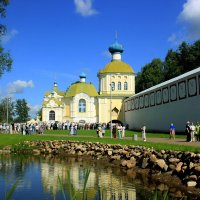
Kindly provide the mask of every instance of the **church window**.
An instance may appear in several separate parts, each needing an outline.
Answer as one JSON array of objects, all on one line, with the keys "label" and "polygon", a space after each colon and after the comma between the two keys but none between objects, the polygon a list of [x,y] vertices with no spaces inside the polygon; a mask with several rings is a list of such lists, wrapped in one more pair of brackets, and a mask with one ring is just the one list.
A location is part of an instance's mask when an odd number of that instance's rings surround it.
[{"label": "church window", "polygon": [[121,90],[121,82],[118,82],[118,90]]},{"label": "church window", "polygon": [[86,112],[86,101],[84,99],[80,99],[79,102],[79,112],[84,113],[82,112]]},{"label": "church window", "polygon": [[124,90],[128,90],[128,83],[126,82],[124,82]]},{"label": "church window", "polygon": [[50,111],[49,114],[49,120],[55,120],[55,111]]},{"label": "church window", "polygon": [[112,91],[116,90],[115,89],[115,82],[113,82],[111,83]]}]

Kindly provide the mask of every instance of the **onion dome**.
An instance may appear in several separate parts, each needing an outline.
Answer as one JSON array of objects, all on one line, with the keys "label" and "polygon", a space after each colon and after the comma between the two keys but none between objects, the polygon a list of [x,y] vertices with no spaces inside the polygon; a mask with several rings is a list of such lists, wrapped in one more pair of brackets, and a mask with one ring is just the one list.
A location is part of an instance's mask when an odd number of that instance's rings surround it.
[{"label": "onion dome", "polygon": [[86,78],[86,74],[83,72],[82,72],[79,77],[82,78]]},{"label": "onion dome", "polygon": [[116,41],[116,42],[109,47],[109,52],[112,54],[117,52],[121,53],[125,50],[123,50],[123,46]]}]

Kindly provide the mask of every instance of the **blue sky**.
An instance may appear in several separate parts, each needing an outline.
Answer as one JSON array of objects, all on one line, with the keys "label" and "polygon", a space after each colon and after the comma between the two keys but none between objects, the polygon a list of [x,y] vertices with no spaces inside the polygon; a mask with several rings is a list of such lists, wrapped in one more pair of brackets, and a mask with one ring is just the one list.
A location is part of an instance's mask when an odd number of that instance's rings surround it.
[{"label": "blue sky", "polygon": [[54,81],[57,81],[59,89],[64,91],[69,87],[72,82],[79,80],[79,76],[81,72],[85,72],[87,76],[87,82],[92,82],[98,90],[98,82],[97,73],[101,69],[112,59],[107,50],[110,45],[115,42],[115,33],[118,33],[118,42],[122,44],[125,50],[122,56],[122,60],[130,64],[136,73],[140,71],[143,66],[154,58],[159,58],[163,59],[170,48],[176,49],[179,44],[183,41],[190,43],[200,38],[200,0],[110,0],[37,0],[31,1],[23,0],[17,1],[11,0],[10,4],[7,8],[7,17],[1,21],[7,25],[8,30],[7,34],[1,39],[1,43],[11,54],[14,61],[12,71],[3,75],[0,81],[0,98],[5,97],[9,91],[12,95],[13,99],[25,98],[29,104],[32,116],[41,105],[45,91],[51,90]]}]

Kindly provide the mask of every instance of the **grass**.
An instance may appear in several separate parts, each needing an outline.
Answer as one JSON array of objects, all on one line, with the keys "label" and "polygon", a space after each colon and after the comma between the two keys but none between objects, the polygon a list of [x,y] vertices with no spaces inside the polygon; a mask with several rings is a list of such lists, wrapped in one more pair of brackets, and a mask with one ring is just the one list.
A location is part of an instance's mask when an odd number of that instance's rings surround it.
[{"label": "grass", "polygon": [[[48,130],[42,135],[26,135],[26,136],[14,134],[10,135],[11,134],[0,134],[0,149],[8,145],[12,145],[20,143],[24,141],[43,140],[73,140],[87,142],[100,142],[106,144],[111,144],[132,145],[136,145],[145,146],[150,148],[154,147],[152,148],[159,150],[165,149],[163,150],[185,151],[200,153],[200,149],[199,147],[179,145],[175,144],[155,143],[151,142],[135,141],[132,140],[132,136],[135,134],[138,134],[138,137],[142,137],[140,132],[130,131],[126,131],[126,137],[130,137],[127,139],[118,139],[110,138],[110,135],[109,130],[106,130],[106,137],[102,138],[98,138],[95,130],[79,130],[77,136],[73,136],[69,135],[69,131],[61,130]],[[147,133],[147,138],[169,138],[169,134],[163,133]],[[183,135],[179,135],[175,138],[185,138],[185,136]]]}]

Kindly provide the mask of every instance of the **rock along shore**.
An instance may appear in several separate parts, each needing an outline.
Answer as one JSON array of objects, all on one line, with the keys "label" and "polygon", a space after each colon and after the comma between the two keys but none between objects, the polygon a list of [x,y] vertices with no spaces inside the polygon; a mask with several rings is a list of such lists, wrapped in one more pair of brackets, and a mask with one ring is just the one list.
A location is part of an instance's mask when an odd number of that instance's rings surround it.
[{"label": "rock along shore", "polygon": [[58,141],[27,141],[13,147],[6,147],[2,150],[0,150],[0,153],[22,153],[42,154],[65,155],[90,156],[96,159],[100,159],[104,158],[108,159],[112,163],[120,164],[122,168],[130,169],[136,167],[136,166],[142,169],[148,169],[150,174],[159,174],[163,173],[171,175],[175,175],[180,178],[183,183],[189,187],[196,187],[200,188],[200,154],[197,154],[190,152],[166,151],[166,150],[157,151],[152,148],[148,148],[140,146],[136,146],[132,145],[126,146],[118,144],[104,144],[97,142],[96,143],[88,142],[70,141],[60,140]]}]

